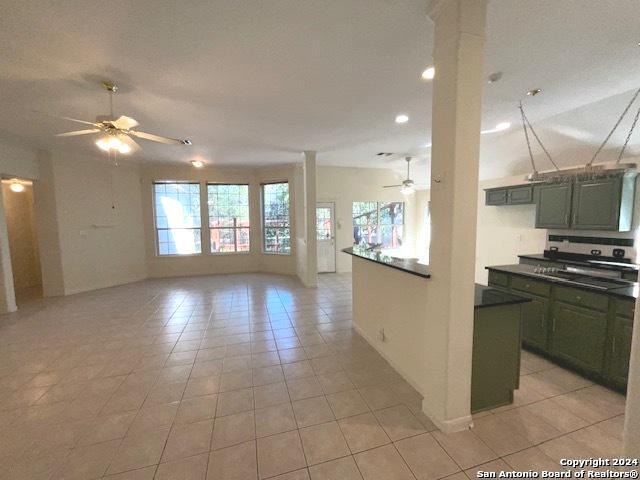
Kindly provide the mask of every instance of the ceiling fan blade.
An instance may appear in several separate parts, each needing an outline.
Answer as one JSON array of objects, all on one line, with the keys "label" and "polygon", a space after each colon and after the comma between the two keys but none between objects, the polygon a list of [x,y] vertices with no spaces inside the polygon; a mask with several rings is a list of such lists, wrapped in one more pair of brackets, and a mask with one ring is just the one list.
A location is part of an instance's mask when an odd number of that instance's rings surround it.
[{"label": "ceiling fan blade", "polygon": [[191,144],[191,142],[187,140],[183,140],[170,138],[148,133],[137,131],[130,131],[129,133],[134,136],[140,138],[161,143],[178,145],[185,144]]},{"label": "ceiling fan blade", "polygon": [[57,118],[71,121],[88,125],[92,125],[96,127],[99,127],[99,124],[92,122],[90,122],[73,118],[69,117],[59,116],[54,116]]},{"label": "ceiling fan blade", "polygon": [[381,187],[384,188],[391,188],[402,187],[403,185],[404,184],[400,184],[396,185],[388,185]]},{"label": "ceiling fan blade", "polygon": [[102,130],[95,128],[97,129],[90,129],[74,131],[57,134],[54,136],[61,137],[69,137],[83,135],[95,133],[99,132]]},{"label": "ceiling fan blade", "polygon": [[130,147],[131,149],[130,153],[136,152],[137,151],[141,149],[140,145],[136,142],[129,136],[124,134],[122,134],[118,135],[118,137],[121,141]]},{"label": "ceiling fan blade", "polygon": [[124,130],[128,130],[135,127],[140,124],[134,119],[126,116],[121,116],[116,120],[109,122],[118,129]]}]

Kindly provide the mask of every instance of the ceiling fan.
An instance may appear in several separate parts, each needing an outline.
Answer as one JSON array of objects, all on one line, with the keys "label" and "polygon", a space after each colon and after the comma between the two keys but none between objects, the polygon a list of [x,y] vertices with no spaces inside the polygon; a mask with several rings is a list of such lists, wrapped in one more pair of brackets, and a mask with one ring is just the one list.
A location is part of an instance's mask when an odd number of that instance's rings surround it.
[{"label": "ceiling fan", "polygon": [[382,188],[396,188],[401,187],[401,193],[405,195],[409,195],[414,194],[416,186],[428,186],[421,184],[415,184],[413,180],[410,179],[410,163],[413,157],[407,156],[405,159],[407,163],[407,179],[403,180],[401,184],[393,185],[387,185]]},{"label": "ceiling fan", "polygon": [[114,114],[113,97],[118,90],[118,86],[114,83],[104,80],[101,85],[108,91],[110,99],[110,114],[106,116],[98,116],[95,122],[91,122],[67,117],[59,117],[59,118],[91,126],[90,128],[58,134],[55,136],[68,137],[100,133],[105,134],[96,141],[96,145],[102,150],[109,152],[113,151],[118,153],[125,154],[138,150],[141,146],[131,137],[172,145],[192,145],[192,141],[185,139],[176,139],[134,130],[139,124],[135,119],[122,115],[116,118]]}]

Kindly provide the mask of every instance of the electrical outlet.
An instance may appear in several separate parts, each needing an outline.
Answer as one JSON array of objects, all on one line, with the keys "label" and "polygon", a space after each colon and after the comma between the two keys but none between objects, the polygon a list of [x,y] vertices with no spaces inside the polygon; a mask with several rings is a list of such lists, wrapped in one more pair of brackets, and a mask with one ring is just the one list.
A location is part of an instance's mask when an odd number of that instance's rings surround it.
[{"label": "electrical outlet", "polygon": [[386,337],[385,333],[384,328],[380,328],[378,332],[378,336],[380,340],[380,341],[384,342],[386,341]]}]

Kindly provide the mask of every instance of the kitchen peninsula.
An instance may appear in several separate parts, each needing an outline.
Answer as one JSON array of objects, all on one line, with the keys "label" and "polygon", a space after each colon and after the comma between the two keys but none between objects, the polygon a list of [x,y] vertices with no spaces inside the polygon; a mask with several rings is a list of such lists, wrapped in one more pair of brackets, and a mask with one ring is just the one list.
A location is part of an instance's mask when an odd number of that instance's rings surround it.
[{"label": "kitchen peninsula", "polygon": [[[437,319],[430,315],[427,305],[429,277],[428,266],[421,263],[416,259],[398,258],[368,249],[353,247],[342,251],[352,256],[353,298],[353,319],[356,330],[410,383],[420,392],[423,372],[429,368],[428,336],[431,328],[437,328]],[[513,390],[518,388],[520,364],[520,322],[522,305],[530,301],[527,297],[476,284],[475,292],[471,398],[471,411],[476,412],[511,403],[513,399]]]}]

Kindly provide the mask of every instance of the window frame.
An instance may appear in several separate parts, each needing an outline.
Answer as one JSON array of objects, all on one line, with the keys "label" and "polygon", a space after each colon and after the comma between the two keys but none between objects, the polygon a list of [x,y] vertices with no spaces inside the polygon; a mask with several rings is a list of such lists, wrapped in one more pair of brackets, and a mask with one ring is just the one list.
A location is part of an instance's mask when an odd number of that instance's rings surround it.
[{"label": "window frame", "polygon": [[[207,203],[206,204],[206,215],[208,236],[209,240],[208,245],[208,251],[204,254],[216,255],[250,255],[252,247],[251,236],[251,189],[249,183],[208,182],[205,182]],[[211,227],[210,224],[209,199],[209,186],[247,186],[247,202],[249,225],[248,227]],[[232,229],[234,232],[234,243],[236,250],[231,252],[213,252],[212,249],[213,244],[210,232],[214,229]],[[249,250],[245,251],[237,251],[237,229],[245,228],[249,230]]]},{"label": "window frame", "polygon": [[[289,180],[265,182],[260,183],[260,204],[261,226],[261,253],[267,255],[276,255],[291,256],[293,251],[292,238],[291,207],[291,186]],[[265,213],[264,211],[265,205],[264,197],[265,191],[264,187],[270,185],[276,185],[279,184],[287,184],[289,199],[287,207],[287,227],[265,227]],[[266,251],[266,232],[268,228],[286,228],[289,233],[289,252]]]},{"label": "window frame", "polygon": [[[201,182],[188,180],[152,180],[152,199],[153,223],[155,242],[155,256],[158,258],[189,257],[202,256],[204,244],[203,239],[202,216],[202,195]],[[184,254],[174,253],[170,253],[166,254],[160,253],[160,245],[159,230],[174,230],[170,228],[158,228],[156,200],[156,185],[166,185],[168,184],[197,185],[198,187],[198,194],[200,205],[200,227],[196,228],[192,228],[189,230],[199,230],[200,242],[200,252]]]}]

